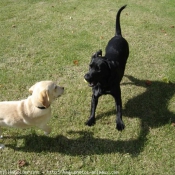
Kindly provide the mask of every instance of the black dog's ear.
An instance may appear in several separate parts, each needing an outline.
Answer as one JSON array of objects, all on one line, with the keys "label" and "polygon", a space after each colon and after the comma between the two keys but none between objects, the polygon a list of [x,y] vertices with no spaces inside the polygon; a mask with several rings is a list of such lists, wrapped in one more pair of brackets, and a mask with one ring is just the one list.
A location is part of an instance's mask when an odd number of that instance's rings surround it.
[{"label": "black dog's ear", "polygon": [[92,58],[96,58],[100,56],[101,58],[102,56],[102,50],[100,50],[98,51],[92,55]]}]

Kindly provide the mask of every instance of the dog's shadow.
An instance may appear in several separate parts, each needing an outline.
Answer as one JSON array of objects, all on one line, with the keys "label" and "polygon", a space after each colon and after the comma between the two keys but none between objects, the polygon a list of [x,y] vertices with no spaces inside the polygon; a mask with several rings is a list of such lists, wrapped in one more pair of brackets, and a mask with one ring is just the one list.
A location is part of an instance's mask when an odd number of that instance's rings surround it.
[{"label": "dog's shadow", "polygon": [[169,123],[174,122],[173,119],[174,121],[175,114],[168,109],[169,107],[170,101],[173,96],[175,92],[175,84],[171,83],[172,82],[168,83],[161,81],[152,81],[140,80],[135,78],[131,76],[126,76],[131,82],[132,83],[136,86],[144,87],[146,89],[145,92],[129,100],[128,101],[125,106],[125,110],[123,111],[124,115],[132,118],[135,117],[140,118],[141,124],[141,128],[144,132],[148,133],[149,132],[149,128],[156,128]]},{"label": "dog's shadow", "polygon": [[[127,102],[123,111],[123,115],[129,117],[133,118],[138,117],[141,123],[139,136],[135,139],[123,140],[116,138],[116,140],[97,138],[94,137],[92,132],[84,131],[71,131],[68,133],[72,137],[68,138],[62,135],[58,135],[57,137],[53,138],[45,136],[38,136],[34,134],[22,137],[24,140],[24,147],[16,147],[16,145],[5,145],[16,150],[28,152],[57,152],[74,156],[79,155],[87,155],[98,154],[113,153],[118,152],[123,154],[128,153],[133,156],[137,156],[144,149],[144,145],[146,142],[148,133],[151,128],[156,128],[162,126],[171,122],[175,122],[173,118],[175,118],[175,114],[168,110],[168,105],[170,100],[173,96],[175,92],[175,85],[171,83],[167,83],[159,81],[154,81],[145,83],[145,80],[140,80],[135,78],[131,76],[126,77],[132,82],[128,83],[136,86],[140,86],[146,89],[143,93],[138,95],[131,99]],[[107,115],[112,115],[116,112],[113,110],[111,111],[107,111]],[[102,114],[97,116],[97,120],[106,115]],[[78,137],[73,137],[78,134]]]},{"label": "dog's shadow", "polygon": [[[124,141],[117,138],[114,140],[98,138],[93,137],[93,132],[81,131],[71,131],[67,133],[70,135],[77,135],[78,133],[79,137],[77,138],[69,138],[62,135],[59,135],[55,137],[39,136],[35,134],[28,135],[19,137],[15,137],[16,142],[12,144],[8,144],[4,146],[14,149],[15,151],[32,152],[38,153],[43,152],[57,152],[66,155],[76,156],[81,155],[81,156],[92,155],[97,155],[115,153],[130,154],[133,156],[137,156],[140,152],[139,150],[142,146],[141,139],[130,140]],[[25,146],[17,146],[17,143],[16,145],[18,139],[22,139],[24,143],[22,144]]]}]

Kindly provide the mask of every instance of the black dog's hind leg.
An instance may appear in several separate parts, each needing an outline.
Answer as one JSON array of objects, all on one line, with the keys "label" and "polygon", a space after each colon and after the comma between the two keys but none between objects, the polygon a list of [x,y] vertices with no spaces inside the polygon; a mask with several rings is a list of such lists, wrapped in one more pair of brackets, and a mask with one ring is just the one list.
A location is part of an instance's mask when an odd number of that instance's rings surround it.
[{"label": "black dog's hind leg", "polygon": [[119,129],[117,130],[122,131],[125,127],[124,122],[122,120],[122,105],[121,94],[121,90],[119,85],[116,92],[115,90],[115,93],[112,94],[113,98],[114,96],[116,108],[117,113],[116,120],[116,129]]},{"label": "black dog's hind leg", "polygon": [[94,95],[94,94],[92,95],[91,106],[91,113],[89,118],[85,124],[89,126],[91,126],[95,124],[95,113],[98,102],[98,98],[100,97]]},{"label": "black dog's hind leg", "polygon": [[117,107],[117,112],[116,125],[116,129],[119,129],[117,130],[122,131],[125,127],[124,122],[122,120],[122,107],[120,105],[117,105],[116,109]]}]

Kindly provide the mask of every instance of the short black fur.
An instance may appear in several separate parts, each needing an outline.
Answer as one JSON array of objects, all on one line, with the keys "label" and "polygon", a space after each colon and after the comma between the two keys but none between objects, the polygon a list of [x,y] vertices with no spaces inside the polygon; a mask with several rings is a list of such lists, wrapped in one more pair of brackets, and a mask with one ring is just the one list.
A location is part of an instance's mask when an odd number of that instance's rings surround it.
[{"label": "short black fur", "polygon": [[122,10],[126,7],[126,5],[122,7],[121,7],[118,12],[116,18],[116,31],[115,35],[108,43],[106,47],[106,52],[105,56],[102,56],[102,51],[100,50],[93,55],[89,66],[89,71],[84,77],[87,82],[88,82],[90,87],[92,87],[93,95],[92,93],[91,109],[91,113],[86,125],[91,126],[95,124],[95,113],[98,102],[98,98],[102,95],[109,94],[113,96],[115,100],[117,114],[116,123],[116,127],[119,131],[123,130],[125,126],[123,121],[122,118],[122,105],[121,94],[120,83],[124,74],[126,62],[129,55],[129,49],[128,42],[122,37],[120,25],[120,14]]}]

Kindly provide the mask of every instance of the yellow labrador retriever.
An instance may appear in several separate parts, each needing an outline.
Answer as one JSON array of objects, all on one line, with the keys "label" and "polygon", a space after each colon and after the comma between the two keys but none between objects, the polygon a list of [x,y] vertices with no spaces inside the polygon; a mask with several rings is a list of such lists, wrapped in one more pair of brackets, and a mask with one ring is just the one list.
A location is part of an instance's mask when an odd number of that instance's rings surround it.
[{"label": "yellow labrador retriever", "polygon": [[28,91],[32,94],[28,98],[20,101],[8,101],[0,102],[0,135],[1,137],[2,131],[1,127],[6,127],[6,126],[10,127],[21,128],[27,128],[32,126],[37,127],[41,129],[46,133],[44,134],[48,134],[51,132],[51,128],[47,125],[48,120],[51,118],[51,108],[50,106],[52,102],[64,92],[64,87],[61,87],[55,84],[54,82],[50,81],[41,81],[32,86]]}]

